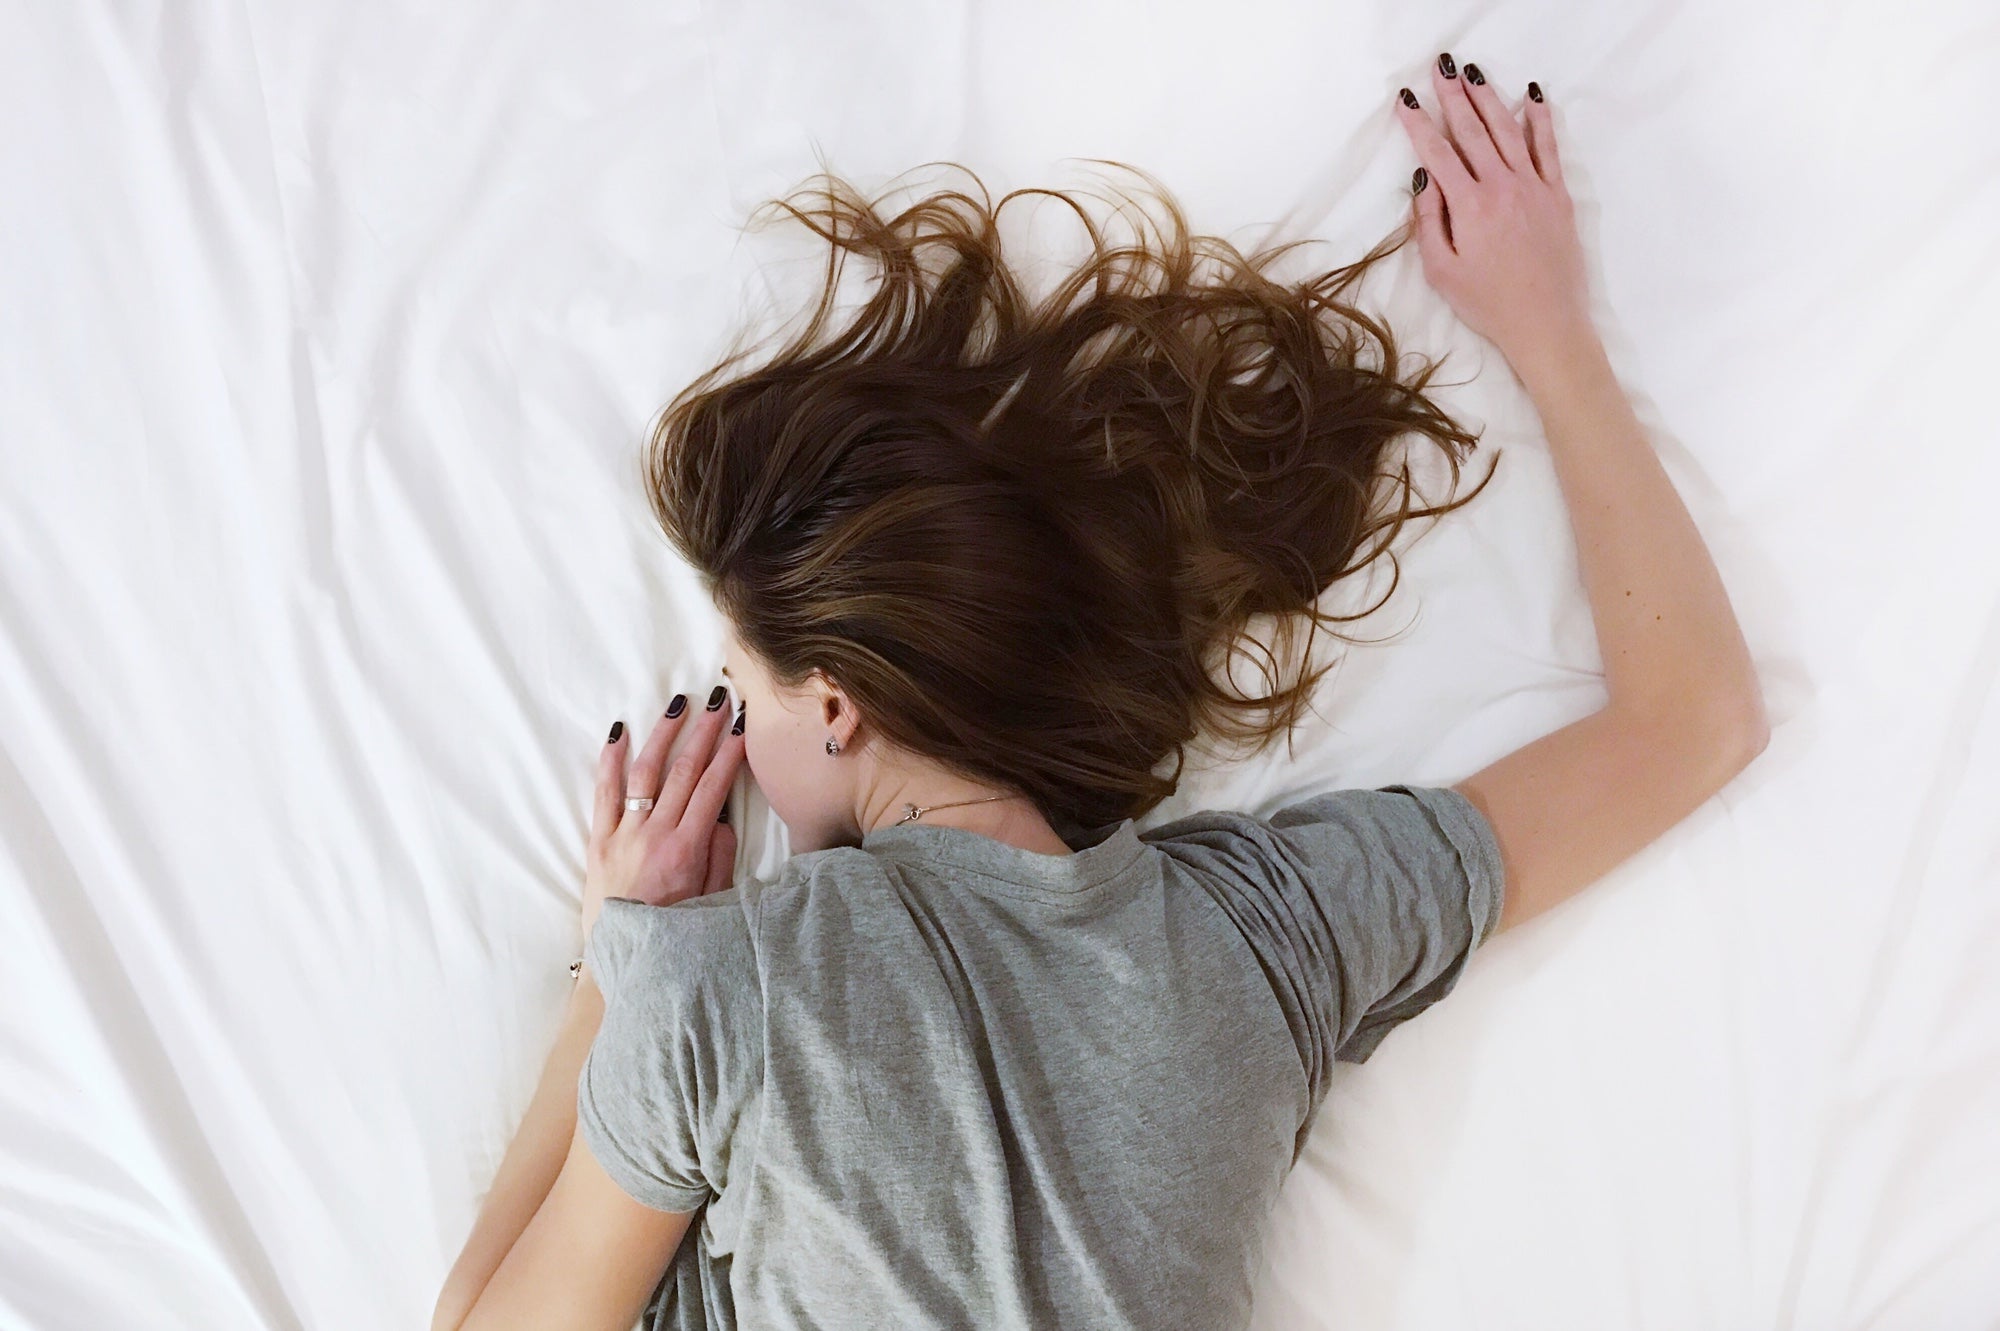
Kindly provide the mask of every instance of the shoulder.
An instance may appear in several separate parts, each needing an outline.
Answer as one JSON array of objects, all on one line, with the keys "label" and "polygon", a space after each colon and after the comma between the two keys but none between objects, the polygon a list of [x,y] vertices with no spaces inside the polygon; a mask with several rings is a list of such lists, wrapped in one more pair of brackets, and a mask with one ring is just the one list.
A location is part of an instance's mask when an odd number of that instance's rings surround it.
[{"label": "shoulder", "polygon": [[834,916],[849,920],[868,914],[895,900],[893,862],[857,846],[841,846],[793,854],[769,881],[749,885],[752,898],[746,905],[750,916],[761,925],[767,936],[779,939],[790,938],[802,918]]},{"label": "shoulder", "polygon": [[1322,822],[1351,823],[1406,820],[1419,809],[1426,816],[1454,824],[1454,830],[1478,809],[1454,787],[1397,783],[1374,787],[1339,788],[1289,800],[1267,816],[1233,810],[1211,809],[1191,813],[1139,833],[1147,841],[1198,841],[1217,831],[1244,832]]},{"label": "shoulder", "polygon": [[1476,804],[1451,786],[1398,784],[1329,790],[1286,803],[1267,816],[1215,810],[1192,814],[1142,834],[1155,848],[1211,882],[1254,895],[1307,891],[1325,902],[1382,903],[1432,897],[1470,909],[1481,940],[1491,932],[1504,897],[1504,872],[1496,833]]},{"label": "shoulder", "polygon": [[[705,972],[756,974],[766,936],[790,937],[799,916],[837,914],[848,917],[866,910],[867,900],[888,900],[889,867],[878,857],[858,847],[839,847],[793,855],[769,879],[747,878],[726,890],[659,907],[628,898],[608,898],[586,943],[586,955],[605,997],[649,983],[684,983]],[[766,920],[775,915],[781,922],[775,935]]]},{"label": "shoulder", "polygon": [[757,970],[755,892],[745,893],[742,886],[660,907],[628,898],[607,898],[586,942],[585,956],[607,1003],[625,997],[640,997],[665,987],[714,982],[718,977],[755,977]]}]

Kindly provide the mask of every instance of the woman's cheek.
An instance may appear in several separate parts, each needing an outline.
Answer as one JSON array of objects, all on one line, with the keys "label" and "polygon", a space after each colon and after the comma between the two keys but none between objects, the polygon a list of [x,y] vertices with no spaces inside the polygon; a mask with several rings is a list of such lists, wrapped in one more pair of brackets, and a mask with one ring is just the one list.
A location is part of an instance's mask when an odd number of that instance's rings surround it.
[{"label": "woman's cheek", "polygon": [[785,737],[781,730],[785,719],[781,716],[776,718],[767,717],[762,728],[753,721],[746,723],[744,759],[752,780],[768,796],[774,792],[782,792],[787,778],[787,766],[783,754]]}]

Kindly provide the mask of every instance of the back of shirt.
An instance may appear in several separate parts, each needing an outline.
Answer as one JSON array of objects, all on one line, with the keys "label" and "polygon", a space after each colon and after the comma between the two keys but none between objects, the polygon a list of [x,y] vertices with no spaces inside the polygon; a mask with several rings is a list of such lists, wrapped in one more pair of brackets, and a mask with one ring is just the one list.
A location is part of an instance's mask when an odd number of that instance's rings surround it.
[{"label": "back of shirt", "polygon": [[1142,833],[1129,821],[1084,836],[1073,856],[1038,855],[959,829],[915,823],[874,830],[860,846],[793,856],[778,877],[664,908],[609,901],[588,945],[607,1013],[579,1078],[579,1129],[601,1164],[636,1199],[664,1210],[706,1210],[671,1265],[649,1316],[654,1327],[1243,1327],[1272,1206],[1322,1101],[1333,1059],[1363,1060],[1390,1029],[1445,994],[1499,915],[1502,887],[1498,844],[1478,809],[1450,788],[1395,786],[1321,794],[1266,817],[1201,812]]}]

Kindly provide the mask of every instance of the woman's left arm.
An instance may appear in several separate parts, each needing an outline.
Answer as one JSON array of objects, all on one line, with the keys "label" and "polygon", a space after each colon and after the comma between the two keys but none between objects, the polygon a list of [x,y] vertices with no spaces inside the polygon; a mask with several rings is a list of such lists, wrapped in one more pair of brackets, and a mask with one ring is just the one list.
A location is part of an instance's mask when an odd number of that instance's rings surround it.
[{"label": "woman's left arm", "polygon": [[[693,1213],[655,1211],[632,1198],[605,1174],[577,1133],[577,1092],[582,1066],[604,1016],[605,1000],[586,962],[572,992],[558,1036],[532,1100],[464,1248],[448,1276],[433,1314],[432,1331],[469,1331],[488,1325],[591,1327],[628,1331],[683,1237]],[[731,887],[736,848],[734,829],[718,821],[743,756],[741,735],[723,732],[727,710],[704,712],[688,745],[662,777],[682,716],[663,717],[626,778],[627,735],[620,723],[601,753],[583,909],[586,939],[606,899],[615,896],[660,905]],[[657,792],[650,810],[625,810],[627,792]]]},{"label": "woman's left arm", "polygon": [[599,1028],[604,1008],[603,997],[587,964],[570,995],[558,1036],[524,1118],[502,1160],[490,1190],[463,1249],[447,1277],[434,1312],[432,1331],[458,1331],[494,1274],[544,1202],[563,1167],[575,1137],[577,1086],[582,1064]]}]

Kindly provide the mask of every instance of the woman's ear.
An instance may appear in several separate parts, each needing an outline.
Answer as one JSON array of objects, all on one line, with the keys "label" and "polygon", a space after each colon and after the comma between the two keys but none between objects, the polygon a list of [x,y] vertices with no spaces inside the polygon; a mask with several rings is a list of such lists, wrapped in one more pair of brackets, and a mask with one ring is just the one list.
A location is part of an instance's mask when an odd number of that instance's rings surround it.
[{"label": "woman's ear", "polygon": [[821,722],[843,749],[848,748],[860,723],[858,710],[839,687],[820,671],[815,670],[809,678],[808,686],[812,692]]}]

